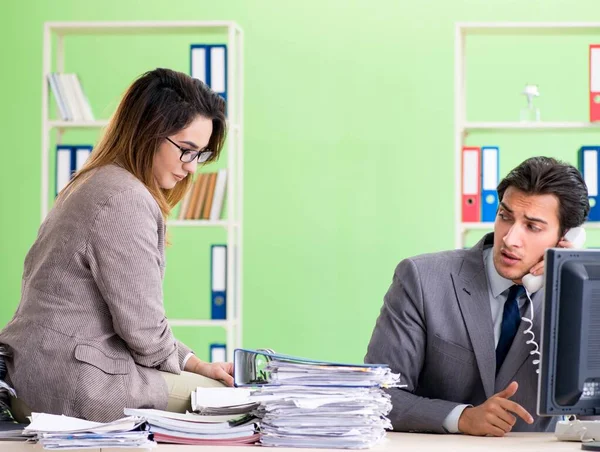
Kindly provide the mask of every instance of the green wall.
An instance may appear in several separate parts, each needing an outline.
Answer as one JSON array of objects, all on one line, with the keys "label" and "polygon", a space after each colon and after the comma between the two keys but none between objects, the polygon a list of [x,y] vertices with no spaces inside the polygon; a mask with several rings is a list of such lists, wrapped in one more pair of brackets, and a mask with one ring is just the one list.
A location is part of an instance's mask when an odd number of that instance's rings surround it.
[{"label": "green wall", "polygon": [[[453,122],[454,25],[455,21],[596,21],[597,1],[430,0],[421,2],[398,0],[308,0],[295,2],[278,0],[179,0],[173,3],[155,0],[26,0],[2,2],[0,35],[1,95],[0,124],[4,159],[0,181],[0,325],[9,320],[19,300],[21,265],[39,226],[42,30],[44,21],[107,20],[235,20],[245,31],[244,347],[269,347],[282,352],[327,359],[361,361],[396,263],[406,256],[453,248]],[[469,120],[516,120],[525,100],[519,93],[526,83],[539,83],[542,96],[539,101],[544,120],[587,120],[587,43],[600,42],[600,36],[524,37],[514,38],[478,37],[469,42]],[[188,71],[188,44],[201,41],[195,36],[66,40],[66,70],[79,72],[97,117],[107,117],[134,76],[160,65]],[[209,316],[207,244],[224,240],[224,234],[187,229],[172,229],[165,289],[168,316]],[[529,155],[546,154],[574,161],[578,146],[600,142],[594,132],[522,132],[469,135],[468,144],[500,144],[502,175]],[[176,333],[206,358],[207,339],[224,339],[223,333],[177,328]],[[65,139],[76,142],[94,140],[98,137],[74,133]],[[468,236],[472,244],[481,234],[481,230]]]}]

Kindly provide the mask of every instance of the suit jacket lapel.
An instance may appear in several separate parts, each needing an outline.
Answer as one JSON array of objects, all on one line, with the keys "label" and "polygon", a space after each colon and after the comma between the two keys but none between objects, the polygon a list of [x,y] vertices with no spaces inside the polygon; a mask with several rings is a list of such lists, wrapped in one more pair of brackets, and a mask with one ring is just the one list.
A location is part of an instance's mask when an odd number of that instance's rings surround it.
[{"label": "suit jacket lapel", "polygon": [[494,336],[489,299],[488,285],[482,254],[484,242],[489,240],[491,233],[482,239],[476,246],[469,251],[458,274],[451,274],[456,295],[474,352],[481,377],[485,393],[488,398],[494,394],[495,382],[495,370],[496,366]]},{"label": "suit jacket lapel", "polygon": [[[527,344],[526,342],[532,339],[531,334],[524,334],[531,324],[522,319],[510,349],[496,379],[496,392],[505,388],[511,381],[519,369],[530,356],[530,352],[535,349],[534,344]],[[539,345],[540,337],[540,330],[539,326],[541,321],[543,291],[539,291],[532,296],[532,300],[534,309],[534,326],[531,330],[535,332],[535,340]],[[531,307],[528,305],[526,311],[523,317],[531,319]],[[533,364],[532,372],[536,371]]]}]

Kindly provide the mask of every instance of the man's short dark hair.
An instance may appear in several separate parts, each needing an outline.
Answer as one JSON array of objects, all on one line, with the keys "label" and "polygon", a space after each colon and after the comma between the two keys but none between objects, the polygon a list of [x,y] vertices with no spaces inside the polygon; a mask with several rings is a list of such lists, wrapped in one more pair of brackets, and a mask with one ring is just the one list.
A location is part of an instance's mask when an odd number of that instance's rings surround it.
[{"label": "man's short dark hair", "polygon": [[537,156],[527,159],[511,171],[499,184],[497,188],[499,199],[501,201],[507,188],[512,187],[528,195],[540,195],[551,194],[557,196],[559,203],[559,220],[561,237],[570,229],[581,225],[587,220],[590,208],[589,204],[587,187],[580,171],[570,164],[548,157]]}]

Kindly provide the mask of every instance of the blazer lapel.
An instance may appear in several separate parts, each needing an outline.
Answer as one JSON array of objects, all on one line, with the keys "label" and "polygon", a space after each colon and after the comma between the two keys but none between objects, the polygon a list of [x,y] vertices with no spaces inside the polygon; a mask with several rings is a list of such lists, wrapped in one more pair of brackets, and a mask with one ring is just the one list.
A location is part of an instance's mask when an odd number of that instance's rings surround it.
[{"label": "blazer lapel", "polygon": [[482,381],[484,390],[487,398],[491,397],[494,393],[495,384],[495,370],[496,366],[494,336],[489,299],[488,284],[484,266],[482,250],[484,241],[489,240],[489,234],[473,248],[469,252],[459,273],[451,275],[455,291],[461,311],[475,355]]},{"label": "blazer lapel", "polygon": [[[525,331],[530,328],[531,324],[527,321],[522,319],[515,337],[504,362],[498,373],[496,380],[496,392],[504,389],[511,381],[522,365],[529,357],[531,351],[535,350],[535,345],[525,343],[534,337],[530,334],[525,334]],[[542,308],[543,291],[539,291],[532,296],[532,300],[534,311],[533,327],[531,331],[535,331],[535,340],[539,345],[540,337],[540,327]],[[531,307],[527,304],[527,308],[523,317],[531,320]],[[532,373],[536,370],[532,364]]]}]

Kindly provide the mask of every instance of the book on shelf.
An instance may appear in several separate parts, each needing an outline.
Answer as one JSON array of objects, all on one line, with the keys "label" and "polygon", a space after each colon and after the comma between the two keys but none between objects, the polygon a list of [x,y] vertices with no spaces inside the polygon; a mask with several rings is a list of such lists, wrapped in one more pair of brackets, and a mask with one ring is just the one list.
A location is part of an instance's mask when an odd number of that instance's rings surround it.
[{"label": "book on shelf", "polygon": [[186,193],[184,197],[181,202],[179,211],[177,217],[178,220],[183,220],[185,219],[185,215],[189,207],[192,194],[193,190],[193,185]]},{"label": "book on shelf", "polygon": [[94,121],[94,116],[88,99],[84,91],[80,80],[77,74],[71,73],[50,73],[47,77],[49,85],[57,104],[60,118],[65,121]]},{"label": "book on shelf", "polygon": [[184,215],[184,219],[189,220],[193,219],[195,207],[200,193],[200,189],[202,184],[202,180],[204,176],[201,172],[196,178],[193,185],[189,191],[191,194],[189,204],[186,210],[183,214]]},{"label": "book on shelf", "polygon": [[198,182],[200,183],[199,194],[196,200],[193,210],[192,217],[191,219],[201,219],[202,215],[202,208],[206,198],[207,193],[207,189],[210,177],[210,173],[204,173]]},{"label": "book on shelf", "polygon": [[227,170],[222,169],[217,172],[200,173],[197,177],[193,185],[186,194],[181,202],[181,206],[177,218],[180,220],[207,220],[216,221],[221,218],[224,204],[226,188]]},{"label": "book on shelf", "polygon": [[226,169],[222,169],[218,171],[216,180],[214,193],[212,205],[209,218],[212,222],[220,219],[222,214],[223,207],[226,187],[227,173]]},{"label": "book on shelf", "polygon": [[203,205],[202,210],[201,219],[209,219],[211,207],[212,205],[215,187],[217,174],[216,172],[211,172],[208,176],[206,197]]}]

